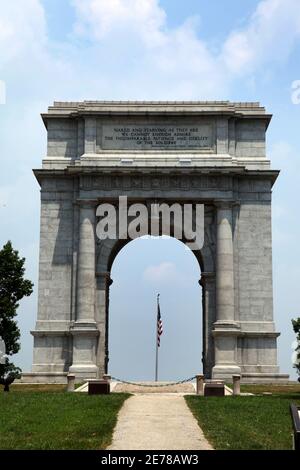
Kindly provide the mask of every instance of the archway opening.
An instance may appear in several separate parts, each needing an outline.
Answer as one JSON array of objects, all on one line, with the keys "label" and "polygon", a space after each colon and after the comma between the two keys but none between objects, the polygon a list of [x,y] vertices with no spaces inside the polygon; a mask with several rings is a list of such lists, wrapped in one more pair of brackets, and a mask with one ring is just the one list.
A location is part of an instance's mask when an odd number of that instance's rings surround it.
[{"label": "archway opening", "polygon": [[114,283],[110,286],[109,305],[109,328],[108,343],[109,355],[108,372],[115,377],[128,380],[153,380],[155,372],[155,355],[157,314],[156,295],[160,292],[160,304],[163,327],[159,351],[159,367],[158,380],[177,380],[187,378],[202,372],[202,323],[203,319],[202,304],[202,289],[198,282],[200,278],[200,264],[193,252],[179,240],[169,237],[149,237],[137,238],[125,245],[118,253],[114,259],[111,270],[111,277]]}]

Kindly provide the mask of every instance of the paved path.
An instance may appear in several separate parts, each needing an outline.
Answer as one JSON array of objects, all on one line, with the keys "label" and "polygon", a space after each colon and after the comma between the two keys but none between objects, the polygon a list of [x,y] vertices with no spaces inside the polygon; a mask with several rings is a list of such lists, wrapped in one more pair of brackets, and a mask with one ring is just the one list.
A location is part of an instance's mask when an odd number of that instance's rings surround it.
[{"label": "paved path", "polygon": [[119,414],[117,424],[114,431],[112,444],[108,448],[108,450],[212,450],[212,448],[208,441],[204,437],[203,433],[185,402],[184,397],[180,395],[166,394],[143,394],[135,395],[126,400]]},{"label": "paved path", "polygon": [[158,382],[159,386],[152,386],[158,384],[154,382],[142,382],[138,385],[126,383],[117,382],[113,390],[115,392],[131,393],[135,394],[136,393],[152,393],[150,394],[157,393],[159,394],[164,393],[178,393],[195,394],[195,384],[191,382],[184,383],[180,384],[171,385],[167,382]]}]

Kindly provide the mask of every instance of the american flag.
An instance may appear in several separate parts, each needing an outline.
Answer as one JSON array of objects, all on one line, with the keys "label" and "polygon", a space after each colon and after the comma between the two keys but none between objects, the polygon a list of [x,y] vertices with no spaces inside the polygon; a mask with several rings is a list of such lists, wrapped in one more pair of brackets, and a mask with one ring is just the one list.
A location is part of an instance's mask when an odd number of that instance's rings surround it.
[{"label": "american flag", "polygon": [[159,300],[158,298],[157,309],[157,346],[160,347],[160,336],[162,335],[163,331],[163,325],[162,323],[160,309]]}]

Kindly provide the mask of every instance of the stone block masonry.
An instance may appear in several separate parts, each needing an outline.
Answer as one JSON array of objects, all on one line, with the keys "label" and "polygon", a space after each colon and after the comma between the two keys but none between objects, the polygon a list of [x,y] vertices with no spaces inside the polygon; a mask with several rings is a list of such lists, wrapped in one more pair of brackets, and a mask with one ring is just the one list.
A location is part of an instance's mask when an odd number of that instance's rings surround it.
[{"label": "stone block masonry", "polygon": [[202,312],[194,312],[203,317],[203,364],[199,363],[198,374],[202,367],[205,378],[230,379],[233,374],[240,375],[243,382],[287,381],[288,376],[279,373],[277,362],[277,333],[273,319],[271,210],[271,192],[279,172],[271,169],[266,155],[265,136],[271,117],[259,103],[203,102],[85,102],[56,102],[42,117],[48,132],[47,154],[41,168],[33,170],[41,188],[41,214],[38,313],[34,335],[34,352],[32,373],[22,375],[25,381],[66,382],[67,373],[75,374],[76,381],[102,376],[109,368],[108,334],[110,273],[112,264],[118,252],[129,240],[98,240],[95,231],[97,221],[96,212],[97,205],[106,201],[117,203],[119,195],[127,195],[129,204],[137,200],[149,205],[155,201],[182,204],[186,202],[204,204],[204,246],[194,252],[201,269],[199,293],[202,297]]}]

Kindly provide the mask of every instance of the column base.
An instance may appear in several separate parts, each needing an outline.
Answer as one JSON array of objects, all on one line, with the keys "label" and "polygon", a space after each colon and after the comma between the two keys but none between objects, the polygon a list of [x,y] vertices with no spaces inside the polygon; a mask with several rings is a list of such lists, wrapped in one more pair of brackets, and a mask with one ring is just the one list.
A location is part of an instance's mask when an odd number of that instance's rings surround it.
[{"label": "column base", "polygon": [[241,368],[237,365],[233,364],[215,365],[212,370],[212,378],[214,379],[218,379],[232,382],[232,375],[241,375]]},{"label": "column base", "polygon": [[15,383],[34,384],[67,384],[67,372],[30,372],[21,374],[21,379],[17,379]]},{"label": "column base", "polygon": [[263,373],[242,373],[242,375],[241,379],[242,383],[265,384],[269,383],[274,384],[288,384],[289,382],[289,375],[287,374],[275,373],[265,373],[261,372]]},{"label": "column base", "polygon": [[212,369],[212,378],[232,382],[232,375],[241,375],[241,369],[237,363],[237,337],[240,331],[236,322],[232,321],[219,321],[214,323],[214,327],[212,334],[214,338],[215,348],[215,365]]},{"label": "column base", "polygon": [[97,378],[99,377],[99,369],[96,363],[98,340],[99,342],[99,331],[95,322],[83,321],[78,321],[70,331],[73,337],[73,362],[68,371],[76,376],[76,381]]},{"label": "column base", "polygon": [[99,370],[97,366],[92,364],[73,364],[69,369],[69,373],[71,373],[75,375],[76,379],[77,382],[78,380],[79,379],[86,380],[91,379],[95,379],[99,377]]}]

